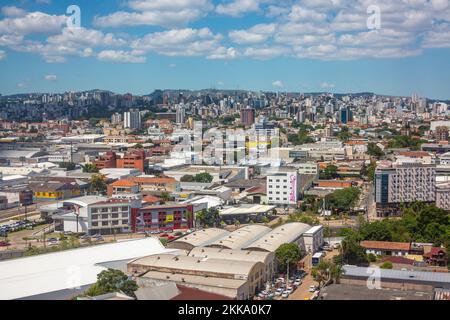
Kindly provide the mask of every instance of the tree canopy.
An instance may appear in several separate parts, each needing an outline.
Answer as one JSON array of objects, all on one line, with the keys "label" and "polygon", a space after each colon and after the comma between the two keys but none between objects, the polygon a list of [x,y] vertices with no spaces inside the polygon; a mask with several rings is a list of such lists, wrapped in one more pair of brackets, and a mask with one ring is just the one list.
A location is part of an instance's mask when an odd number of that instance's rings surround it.
[{"label": "tree canopy", "polygon": [[338,167],[334,165],[330,164],[320,173],[320,178],[323,179],[329,180],[330,179],[334,179],[338,177],[339,176],[337,172],[338,172]]},{"label": "tree canopy", "polygon": [[372,142],[370,142],[369,144],[368,142],[367,153],[369,155],[378,158],[382,157],[384,154],[383,150],[376,144]]},{"label": "tree canopy", "polygon": [[100,171],[94,163],[88,163],[83,166],[82,167],[82,171],[85,173],[97,173]]},{"label": "tree canopy", "polygon": [[326,196],[326,200],[329,207],[340,210],[348,210],[354,207],[356,204],[361,192],[359,188],[353,187],[349,187],[351,188],[346,188],[337,190],[331,194]]},{"label": "tree canopy", "polygon": [[127,275],[125,275],[122,271],[110,269],[101,272],[97,277],[97,282],[90,287],[85,293],[85,295],[90,296],[98,296],[104,294],[118,292],[122,292],[127,295],[131,297],[135,297],[134,292],[139,288],[135,281],[129,280]]},{"label": "tree canopy", "polygon": [[291,265],[295,265],[301,258],[301,254],[300,249],[298,245],[294,243],[284,243],[286,244],[283,244],[276,250],[275,254],[280,270],[284,270],[287,266],[288,262]]},{"label": "tree canopy", "polygon": [[219,213],[217,209],[209,208],[211,209],[204,209],[196,214],[196,219],[201,225],[209,227],[214,227],[219,223],[220,219]]},{"label": "tree canopy", "polygon": [[91,176],[90,183],[90,187],[91,191],[99,193],[102,193],[106,191],[107,187],[106,181],[106,177],[104,175],[100,174],[94,174]]}]

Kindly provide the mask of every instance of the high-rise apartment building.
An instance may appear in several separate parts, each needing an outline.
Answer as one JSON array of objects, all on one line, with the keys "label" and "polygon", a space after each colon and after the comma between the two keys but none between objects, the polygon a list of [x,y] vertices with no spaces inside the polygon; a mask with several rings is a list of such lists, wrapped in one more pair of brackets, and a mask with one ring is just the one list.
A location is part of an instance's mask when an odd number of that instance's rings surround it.
[{"label": "high-rise apartment building", "polygon": [[448,141],[449,137],[449,127],[445,126],[440,126],[436,128],[435,135],[437,141]]},{"label": "high-rise apartment building", "polygon": [[122,123],[122,115],[119,113],[114,113],[111,118],[111,122],[113,125],[117,125]]},{"label": "high-rise apartment building", "polygon": [[411,203],[416,201],[427,202],[435,202],[436,198],[436,166],[431,164],[411,163],[405,163],[399,164],[386,162],[378,165],[375,174],[375,199],[379,213],[387,212],[397,209],[399,204],[406,203]]},{"label": "high-rise apartment building", "polygon": [[176,109],[176,123],[179,124],[184,124],[186,122],[185,115],[185,110],[184,105],[178,105]]},{"label": "high-rise apartment building", "polygon": [[244,108],[246,109],[242,109],[240,113],[240,117],[241,123],[245,125],[246,126],[250,126],[254,124],[255,122],[256,113],[255,109],[251,108]]},{"label": "high-rise apartment building", "polygon": [[133,129],[139,130],[141,127],[141,118],[140,111],[137,109],[130,109],[130,111],[124,113],[124,128]]}]

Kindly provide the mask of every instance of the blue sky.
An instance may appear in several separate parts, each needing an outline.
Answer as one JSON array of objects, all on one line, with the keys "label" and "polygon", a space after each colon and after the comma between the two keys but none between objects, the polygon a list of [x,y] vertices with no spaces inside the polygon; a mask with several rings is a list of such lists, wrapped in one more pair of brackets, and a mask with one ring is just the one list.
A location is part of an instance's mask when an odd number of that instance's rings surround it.
[{"label": "blue sky", "polygon": [[[372,91],[381,94],[410,95],[414,92],[436,99],[450,99],[450,3],[446,0],[280,0],[114,0],[110,1],[90,0],[23,0],[19,1],[0,1],[0,93],[7,94],[25,92],[62,92],[70,90],[105,89],[121,93],[146,94],[156,89],[174,88],[193,89],[212,88],[311,92],[315,91],[348,92]],[[68,28],[66,9],[71,4],[77,4],[81,11],[80,28]]]}]

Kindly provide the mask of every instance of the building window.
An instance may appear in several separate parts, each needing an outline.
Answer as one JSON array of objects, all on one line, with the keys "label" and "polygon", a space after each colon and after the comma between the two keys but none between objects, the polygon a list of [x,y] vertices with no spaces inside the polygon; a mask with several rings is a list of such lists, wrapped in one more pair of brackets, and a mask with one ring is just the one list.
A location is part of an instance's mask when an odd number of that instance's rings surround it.
[{"label": "building window", "polygon": [[108,221],[103,221],[102,224],[102,226],[108,226]]},{"label": "building window", "polygon": [[103,208],[102,207],[101,212],[108,212],[108,208]]},{"label": "building window", "polygon": [[118,212],[119,210],[119,208],[117,207],[113,207],[112,210],[112,212]]},{"label": "building window", "polygon": [[128,224],[128,220],[122,220],[122,224]]},{"label": "building window", "polygon": [[99,226],[98,225],[98,222],[92,222],[92,226],[95,227]]},{"label": "building window", "polygon": [[112,215],[112,219],[117,219],[119,217],[118,213],[113,213]]},{"label": "building window", "polygon": [[93,213],[98,213],[98,209],[96,208],[94,208],[90,211]]},{"label": "building window", "polygon": [[102,214],[102,219],[108,219],[108,215],[106,214]]},{"label": "building window", "polygon": [[99,216],[96,214],[94,215],[92,215],[92,220],[98,220]]}]

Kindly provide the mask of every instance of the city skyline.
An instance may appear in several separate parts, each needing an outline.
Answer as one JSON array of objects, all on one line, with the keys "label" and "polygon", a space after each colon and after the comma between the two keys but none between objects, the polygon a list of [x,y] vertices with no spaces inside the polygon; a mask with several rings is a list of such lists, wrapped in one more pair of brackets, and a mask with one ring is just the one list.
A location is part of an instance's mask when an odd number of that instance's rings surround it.
[{"label": "city skyline", "polygon": [[[4,1],[0,8],[0,92],[4,95],[19,93],[81,91],[97,88],[123,93],[128,92],[138,95],[147,94],[158,88],[182,88],[196,90],[205,88],[254,90],[289,92],[374,92],[385,95],[409,96],[414,92],[432,99],[446,100],[450,98],[446,84],[450,82],[450,75],[442,70],[450,70],[450,7],[447,0],[419,1],[392,4],[388,1],[377,1],[377,8],[371,8],[370,1],[278,1],[264,0],[226,1],[194,0],[166,1],[118,1],[104,7],[100,1],[79,1],[75,3],[80,9],[80,28],[67,26],[69,1],[26,0],[18,2]],[[370,20],[379,8],[379,25]]]}]

